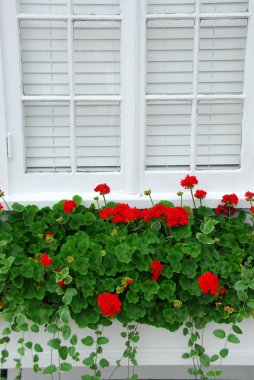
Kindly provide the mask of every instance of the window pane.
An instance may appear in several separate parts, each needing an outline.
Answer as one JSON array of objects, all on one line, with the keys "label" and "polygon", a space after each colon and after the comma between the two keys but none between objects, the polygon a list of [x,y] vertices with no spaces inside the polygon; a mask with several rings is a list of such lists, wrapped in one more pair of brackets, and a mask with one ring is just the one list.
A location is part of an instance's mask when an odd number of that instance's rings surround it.
[{"label": "window pane", "polygon": [[44,14],[52,13],[50,14],[59,13],[66,13],[67,9],[66,0],[17,0],[19,12],[24,13],[46,13]]},{"label": "window pane", "polygon": [[243,92],[244,74],[245,52],[247,29],[247,20],[243,19],[224,19],[220,20],[201,20],[200,39],[199,66],[199,84],[198,88],[200,93],[239,93]]},{"label": "window pane", "polygon": [[194,20],[148,20],[147,53],[147,94],[184,94],[192,92],[193,46],[194,24]]},{"label": "window pane", "polygon": [[147,0],[147,3],[148,13],[152,13],[156,14],[163,13],[193,13],[195,10],[195,0]]},{"label": "window pane", "polygon": [[198,106],[197,140],[197,169],[234,169],[240,167],[241,139],[242,131],[242,102],[238,101],[227,101],[223,102],[216,101],[212,102],[200,102]]},{"label": "window pane", "polygon": [[68,63],[67,40],[67,24],[63,21],[26,20],[20,22],[21,50],[22,65],[23,91],[25,95],[65,95],[69,93],[68,76]]},{"label": "window pane", "polygon": [[75,14],[97,14],[101,15],[108,14],[120,14],[120,7],[119,0],[74,0],[73,3],[73,9]]},{"label": "window pane", "polygon": [[47,172],[70,171],[71,169],[70,146],[69,107],[68,103],[62,102],[24,102],[24,125],[26,168],[26,172]]},{"label": "window pane", "polygon": [[218,0],[202,0],[201,3],[201,12],[243,12],[248,11],[248,0],[222,0],[224,1]]},{"label": "window pane", "polygon": [[116,95],[120,93],[120,22],[116,21],[79,21],[74,23],[74,51],[75,73],[75,86],[76,94],[91,95]]},{"label": "window pane", "polygon": [[188,169],[190,165],[190,139],[191,131],[191,102],[178,102],[174,101],[170,102],[166,101],[162,101],[158,102],[149,102],[147,106],[147,121],[146,144],[146,169]]},{"label": "window pane", "polygon": [[77,155],[77,171],[116,171],[120,170],[120,145],[121,141],[120,122],[120,105],[117,103],[90,103],[78,102],[76,106],[76,133]]}]

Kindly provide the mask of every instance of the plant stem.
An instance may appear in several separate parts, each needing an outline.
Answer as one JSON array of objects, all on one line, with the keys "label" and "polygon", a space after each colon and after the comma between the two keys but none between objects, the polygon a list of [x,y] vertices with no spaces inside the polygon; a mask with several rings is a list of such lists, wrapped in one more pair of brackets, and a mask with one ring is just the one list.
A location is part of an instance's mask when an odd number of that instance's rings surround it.
[{"label": "plant stem", "polygon": [[8,204],[5,200],[3,196],[2,199],[8,210],[8,211],[12,211],[11,210]]},{"label": "plant stem", "polygon": [[149,193],[149,197],[152,204],[153,207],[154,205],[154,203],[150,194]]},{"label": "plant stem", "polygon": [[103,196],[104,202],[106,207],[107,204],[106,199],[104,194],[102,194]]},{"label": "plant stem", "polygon": [[194,190],[190,189],[193,202],[194,206],[195,210],[196,209],[196,205],[193,193],[193,191]]}]

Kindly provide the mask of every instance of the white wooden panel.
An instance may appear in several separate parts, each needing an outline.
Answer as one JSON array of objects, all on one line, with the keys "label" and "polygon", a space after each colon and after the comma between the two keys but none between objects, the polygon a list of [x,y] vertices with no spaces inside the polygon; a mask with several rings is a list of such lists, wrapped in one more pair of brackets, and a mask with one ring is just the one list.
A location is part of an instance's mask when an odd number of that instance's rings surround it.
[{"label": "white wooden panel", "polygon": [[106,14],[110,15],[120,14],[120,5],[119,0],[73,0],[73,9],[75,14],[97,14],[102,15]]},{"label": "white wooden panel", "polygon": [[120,150],[121,142],[120,119],[120,105],[116,103],[83,103],[79,102],[76,106],[76,138],[77,160],[77,171],[118,171],[120,168]]},{"label": "white wooden panel", "polygon": [[241,123],[242,121],[242,103],[238,101],[232,101],[222,102],[215,101],[213,102],[201,102],[198,104],[197,131],[197,169],[212,169],[219,168],[223,169],[230,168],[240,168],[240,162],[242,131]]},{"label": "white wooden panel", "polygon": [[193,13],[195,10],[195,0],[147,0],[147,5],[148,13],[157,14],[174,13]]},{"label": "white wooden panel", "polygon": [[201,20],[200,38],[199,67],[199,83],[198,87],[199,93],[226,93],[235,94],[243,92],[244,73],[245,50],[247,30],[247,19],[223,19],[221,20]]},{"label": "white wooden panel", "polygon": [[201,12],[231,12],[229,13],[236,12],[244,12],[248,11],[248,0],[201,0]]},{"label": "white wooden panel", "polygon": [[116,95],[120,93],[120,22],[116,21],[78,21],[74,23],[74,56],[75,78],[75,88],[76,94],[83,95]]},{"label": "white wooden panel", "polygon": [[62,102],[24,102],[24,134],[25,146],[26,168],[26,172],[65,171],[70,171],[71,162],[70,155],[70,139],[69,116],[69,107],[68,103]]},{"label": "white wooden panel", "polygon": [[69,93],[68,74],[67,24],[63,21],[23,20],[20,24],[21,52],[22,66],[23,91],[24,95],[66,95]]},{"label": "white wooden panel", "polygon": [[148,20],[147,27],[148,27],[147,34],[147,94],[184,94],[192,92],[193,44],[194,20]]},{"label": "white wooden panel", "polygon": [[147,107],[147,122],[146,145],[146,168],[149,170],[156,169],[189,168],[190,162],[190,143],[191,121],[191,102],[148,102]]},{"label": "white wooden panel", "polygon": [[67,4],[66,0],[17,0],[18,5],[18,9],[20,13],[32,13],[37,14],[35,13],[47,14],[62,13],[60,14],[66,13],[67,9]]}]

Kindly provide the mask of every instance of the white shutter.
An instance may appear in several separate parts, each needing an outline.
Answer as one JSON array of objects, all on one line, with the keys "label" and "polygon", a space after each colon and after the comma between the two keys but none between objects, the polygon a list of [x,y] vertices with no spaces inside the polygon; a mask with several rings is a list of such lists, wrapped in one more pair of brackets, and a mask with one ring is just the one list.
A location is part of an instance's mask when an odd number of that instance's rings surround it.
[{"label": "white shutter", "polygon": [[67,25],[65,21],[24,20],[26,21],[20,21],[21,52],[22,66],[23,89],[24,95],[65,95],[69,93],[68,74],[68,63],[67,40]]},{"label": "white shutter", "polygon": [[208,102],[203,101],[198,104],[197,133],[197,168],[200,169],[234,169],[240,167],[241,140],[242,130],[242,103],[239,101],[226,101],[222,103],[218,101]]},{"label": "white shutter", "polygon": [[101,15],[108,14],[114,15],[115,14],[120,14],[120,7],[119,0],[73,0],[73,5],[74,13],[77,14],[97,14]]},{"label": "white shutter", "polygon": [[76,94],[89,95],[116,95],[120,93],[120,22],[116,21],[78,21],[74,23],[74,46],[75,86]]},{"label": "white shutter", "polygon": [[195,0],[148,0],[147,3],[148,13],[152,13],[156,14],[163,13],[193,13],[195,10]]},{"label": "white shutter", "polygon": [[71,170],[70,147],[70,136],[69,105],[65,102],[24,102],[24,131],[26,166],[26,172],[32,172],[69,171]]},{"label": "white shutter", "polygon": [[147,94],[186,94],[192,92],[193,45],[194,25],[194,20],[148,20],[147,43]]},{"label": "white shutter", "polygon": [[221,20],[201,20],[200,37],[199,68],[199,82],[198,89],[200,93],[224,93],[235,94],[243,92],[244,72],[245,51],[247,28],[247,19],[223,19]]},{"label": "white shutter", "polygon": [[191,102],[181,102],[173,101],[171,102],[165,101],[154,102],[148,102],[147,109],[147,121],[146,144],[146,168],[150,170],[153,169],[188,169],[190,165],[190,146],[191,124]]},{"label": "white shutter", "polygon": [[88,103],[84,103],[78,102],[76,106],[76,138],[77,160],[77,171],[113,171],[120,170],[120,145],[121,141],[120,122],[120,106],[118,103],[112,104],[108,102]]},{"label": "white shutter", "polygon": [[52,13],[50,14],[59,13],[66,13],[67,9],[67,1],[65,0],[17,0],[18,4],[18,8],[19,12],[24,13],[32,13],[37,14],[35,13],[47,14]]},{"label": "white shutter", "polygon": [[244,12],[248,11],[248,0],[201,0],[201,12],[231,12],[229,13],[236,12]]}]

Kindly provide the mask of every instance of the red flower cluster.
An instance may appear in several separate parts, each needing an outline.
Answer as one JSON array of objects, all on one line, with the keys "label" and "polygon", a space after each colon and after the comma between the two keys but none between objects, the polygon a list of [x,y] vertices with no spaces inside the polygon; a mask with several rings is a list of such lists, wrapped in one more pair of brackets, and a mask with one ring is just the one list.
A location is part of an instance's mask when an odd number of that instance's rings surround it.
[{"label": "red flower cluster", "polygon": [[158,204],[149,209],[144,209],[143,212],[143,217],[142,217],[144,221],[149,221],[152,219],[156,219],[161,217],[165,217],[166,222],[169,227],[176,226],[183,226],[187,224],[188,224],[189,219],[189,215],[186,209],[183,208],[178,206],[174,207],[165,206],[162,204]]},{"label": "red flower cluster", "polygon": [[194,186],[198,184],[198,178],[197,180],[196,176],[192,176],[186,175],[187,176],[183,179],[182,179],[180,183],[182,187],[184,187],[186,189],[193,189]]},{"label": "red flower cluster", "polygon": [[229,207],[233,205],[233,204],[236,205],[238,204],[238,199],[237,195],[233,193],[234,194],[228,194],[224,195],[221,201],[223,203],[227,206],[229,206]]},{"label": "red flower cluster", "polygon": [[41,255],[40,260],[43,266],[49,266],[51,265],[53,261],[52,258],[47,254],[45,253]]},{"label": "red flower cluster", "polygon": [[224,287],[222,287],[220,291],[220,294],[225,294],[226,292],[226,288]]},{"label": "red flower cluster", "polygon": [[44,237],[53,237],[53,234],[50,232],[46,232],[45,234],[44,232]]},{"label": "red flower cluster", "polygon": [[132,208],[127,204],[118,204],[113,207],[114,208],[107,207],[103,209],[100,213],[100,217],[104,219],[109,219],[107,218],[112,217],[112,221],[114,224],[125,223],[130,221],[139,220],[142,218],[142,213],[139,209],[135,208],[136,207]]},{"label": "red flower cluster", "polygon": [[202,294],[206,294],[211,293],[209,294],[214,295],[218,294],[219,284],[219,280],[217,276],[211,272],[207,272],[203,274],[198,278],[198,283],[201,289]]},{"label": "red flower cluster", "polygon": [[250,207],[250,211],[253,215],[254,213],[254,206]]},{"label": "red flower cluster", "polygon": [[105,195],[110,193],[110,188],[105,182],[104,184],[100,184],[95,187],[94,190],[96,192],[100,192],[100,195]]},{"label": "red flower cluster", "polygon": [[3,205],[0,203],[0,210],[4,209]]},{"label": "red flower cluster", "polygon": [[156,260],[154,261],[150,264],[150,267],[153,271],[151,279],[153,281],[157,281],[161,274],[161,270],[162,271],[164,267],[161,263],[160,261]]},{"label": "red flower cluster", "polygon": [[196,190],[195,195],[194,193],[194,197],[196,197],[198,199],[204,199],[206,197],[207,193],[206,191],[202,190]]},{"label": "red flower cluster", "polygon": [[245,194],[246,201],[254,201],[254,193],[249,191],[248,190]]},{"label": "red flower cluster", "polygon": [[101,314],[107,316],[111,317],[111,318],[115,316],[115,314],[119,314],[121,310],[122,303],[119,298],[118,295],[106,292],[102,294],[100,294],[97,298],[97,302],[98,306],[101,310]]},{"label": "red flower cluster", "polygon": [[68,214],[72,212],[72,210],[76,208],[77,207],[77,203],[75,201],[71,200],[68,200],[66,201],[62,204],[63,210],[66,214]]}]

